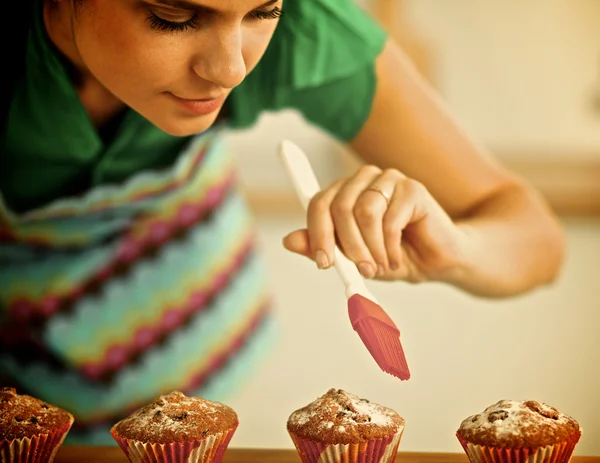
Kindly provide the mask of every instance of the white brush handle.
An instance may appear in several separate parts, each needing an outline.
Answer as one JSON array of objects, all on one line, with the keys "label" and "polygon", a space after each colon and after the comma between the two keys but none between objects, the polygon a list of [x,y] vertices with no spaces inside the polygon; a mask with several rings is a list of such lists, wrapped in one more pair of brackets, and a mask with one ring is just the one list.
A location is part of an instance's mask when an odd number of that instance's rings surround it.
[{"label": "white brush handle", "polygon": [[[284,167],[290,178],[297,194],[305,210],[307,210],[309,203],[313,196],[321,190],[318,181],[304,152],[295,144],[287,140],[283,140],[280,144],[279,155]],[[367,288],[364,281],[355,264],[343,255],[343,254],[336,245],[334,248],[334,265],[345,287],[347,299],[355,294],[359,294],[377,303],[376,299]]]}]

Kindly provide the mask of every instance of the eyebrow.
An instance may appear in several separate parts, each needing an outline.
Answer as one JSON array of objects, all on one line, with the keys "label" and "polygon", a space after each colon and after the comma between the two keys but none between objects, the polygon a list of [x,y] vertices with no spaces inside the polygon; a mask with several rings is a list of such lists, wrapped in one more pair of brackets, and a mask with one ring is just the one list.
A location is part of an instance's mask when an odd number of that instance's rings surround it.
[{"label": "eyebrow", "polygon": [[[218,13],[218,11],[212,8],[210,8],[189,0],[154,0],[155,3],[166,6],[179,9],[198,11],[209,12],[214,13]],[[275,4],[280,0],[269,0],[263,4],[258,6],[253,9],[254,10],[266,7]]]}]

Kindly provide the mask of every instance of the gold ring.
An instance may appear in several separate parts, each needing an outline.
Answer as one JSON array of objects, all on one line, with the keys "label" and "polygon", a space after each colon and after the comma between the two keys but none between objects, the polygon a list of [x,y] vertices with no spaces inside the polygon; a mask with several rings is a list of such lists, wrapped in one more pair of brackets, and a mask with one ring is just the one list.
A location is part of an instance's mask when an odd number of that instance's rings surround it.
[{"label": "gold ring", "polygon": [[367,186],[366,190],[371,190],[377,192],[382,195],[384,199],[385,199],[388,206],[389,206],[391,200],[391,196],[390,196],[380,188],[376,186],[372,185],[368,187]]}]

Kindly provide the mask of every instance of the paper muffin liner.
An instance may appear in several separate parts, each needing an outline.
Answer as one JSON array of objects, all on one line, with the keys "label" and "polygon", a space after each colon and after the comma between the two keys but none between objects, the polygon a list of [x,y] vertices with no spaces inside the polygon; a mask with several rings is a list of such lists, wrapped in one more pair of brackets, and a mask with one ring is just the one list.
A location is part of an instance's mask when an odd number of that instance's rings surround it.
[{"label": "paper muffin liner", "polygon": [[50,432],[11,440],[0,440],[0,463],[52,463],[70,429],[74,420],[72,416],[70,420],[64,425]]},{"label": "paper muffin liner", "polygon": [[383,438],[354,444],[328,444],[303,438],[292,432],[288,432],[298,452],[302,463],[391,463],[395,462],[397,453],[404,427],[400,427],[396,433]]},{"label": "paper muffin liner", "polygon": [[237,428],[237,423],[236,426],[226,431],[209,435],[203,439],[180,442],[161,443],[143,442],[126,438],[119,436],[114,427],[110,430],[112,435],[131,463],[220,463]]},{"label": "paper muffin liner", "polygon": [[457,437],[471,463],[568,463],[571,459],[572,455],[581,435],[580,431],[567,440],[553,445],[535,448],[514,448],[516,449],[492,447],[472,444],[464,439],[457,433]]}]

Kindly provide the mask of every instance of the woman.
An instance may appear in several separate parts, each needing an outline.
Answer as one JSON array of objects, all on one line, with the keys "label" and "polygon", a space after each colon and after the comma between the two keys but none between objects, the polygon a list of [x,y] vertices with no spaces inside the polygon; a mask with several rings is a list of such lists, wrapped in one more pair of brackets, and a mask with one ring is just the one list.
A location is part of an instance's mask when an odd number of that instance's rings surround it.
[{"label": "woman", "polygon": [[0,185],[2,349],[0,367],[8,383],[71,411],[77,417],[70,442],[112,443],[107,428],[126,412],[173,388],[221,401],[240,381],[266,346],[272,328],[268,292],[259,256],[253,251],[251,218],[236,188],[232,160],[218,140],[223,127],[250,127],[262,112],[292,108],[354,149],[368,164],[350,178],[337,181],[312,199],[306,230],[296,230],[283,239],[287,250],[312,258],[321,269],[331,266],[334,239],[365,277],[394,281],[442,281],[482,297],[508,297],[553,281],[559,272],[564,249],[562,232],[554,216],[532,188],[498,165],[460,130],[393,41],[350,0],[130,0],[31,0],[32,12],[19,57],[22,66],[9,93],[2,142]]}]

